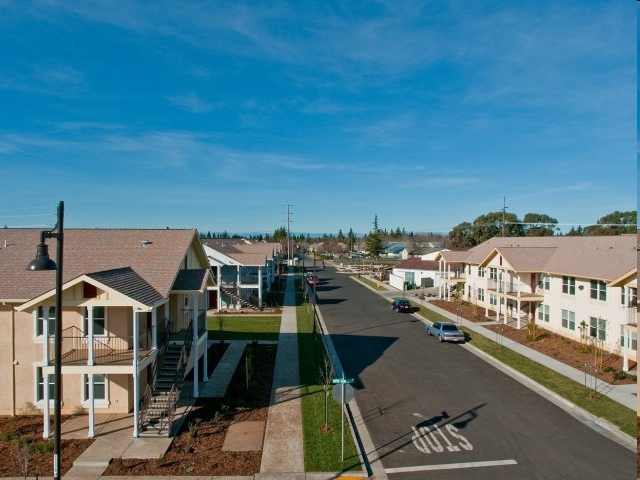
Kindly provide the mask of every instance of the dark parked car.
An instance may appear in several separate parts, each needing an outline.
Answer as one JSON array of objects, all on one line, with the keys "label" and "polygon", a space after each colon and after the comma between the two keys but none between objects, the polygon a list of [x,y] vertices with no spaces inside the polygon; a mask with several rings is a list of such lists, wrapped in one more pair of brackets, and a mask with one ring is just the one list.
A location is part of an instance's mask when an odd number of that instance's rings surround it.
[{"label": "dark parked car", "polygon": [[426,328],[429,335],[433,335],[437,336],[440,342],[446,341],[457,342],[465,342],[465,337],[463,332],[459,330],[457,326],[453,323],[443,322],[436,322]]},{"label": "dark parked car", "polygon": [[409,313],[413,312],[413,307],[408,299],[395,299],[392,303],[391,308],[397,311],[398,313],[403,312],[409,312]]}]

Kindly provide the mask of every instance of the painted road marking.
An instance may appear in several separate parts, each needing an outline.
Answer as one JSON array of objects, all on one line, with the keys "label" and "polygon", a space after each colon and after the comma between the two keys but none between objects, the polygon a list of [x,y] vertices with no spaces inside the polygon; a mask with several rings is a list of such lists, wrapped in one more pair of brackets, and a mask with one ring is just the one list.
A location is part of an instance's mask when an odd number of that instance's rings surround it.
[{"label": "painted road marking", "polygon": [[498,466],[515,465],[518,463],[513,459],[509,459],[507,460],[484,461],[476,462],[455,463],[449,464],[414,466],[407,467],[387,468],[384,469],[386,473],[406,473],[424,471],[449,470],[454,469],[472,468]]}]

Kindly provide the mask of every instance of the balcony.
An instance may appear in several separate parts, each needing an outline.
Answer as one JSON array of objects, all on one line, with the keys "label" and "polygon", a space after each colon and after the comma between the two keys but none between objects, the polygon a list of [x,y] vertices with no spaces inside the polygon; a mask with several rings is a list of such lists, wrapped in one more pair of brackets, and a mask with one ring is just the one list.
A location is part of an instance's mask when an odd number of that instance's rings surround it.
[{"label": "balcony", "polygon": [[[108,334],[94,337],[92,342],[93,354],[93,365],[99,366],[104,365],[132,365],[134,358],[134,349],[135,341],[133,336],[116,336]],[[61,347],[62,353],[61,362],[63,366],[89,365],[90,339],[76,327],[70,327],[62,331]],[[141,332],[138,341],[138,357],[140,361],[151,355],[154,351],[150,331]],[[49,336],[48,361],[51,365],[54,360],[54,338]]]}]

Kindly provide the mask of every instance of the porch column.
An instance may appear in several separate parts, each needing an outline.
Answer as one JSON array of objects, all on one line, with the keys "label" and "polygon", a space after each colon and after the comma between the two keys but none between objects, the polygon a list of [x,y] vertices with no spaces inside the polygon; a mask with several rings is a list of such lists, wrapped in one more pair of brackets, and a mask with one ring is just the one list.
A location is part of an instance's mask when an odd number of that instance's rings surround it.
[{"label": "porch column", "polygon": [[[449,283],[447,283],[446,293],[447,295],[447,301],[450,301],[451,299],[451,289]],[[451,266],[449,265],[447,265],[447,278],[450,278],[451,274]]]},{"label": "porch column", "polygon": [[93,343],[94,345],[93,338],[94,333],[93,312],[93,306],[89,306],[87,309],[87,324],[88,330],[87,334],[88,338],[88,356],[87,365],[92,366],[94,365],[94,352]]},{"label": "porch column", "polygon": [[88,373],[88,379],[89,399],[88,397],[89,405],[88,433],[88,438],[93,438],[95,435],[95,416],[94,393],[94,378],[93,373]]},{"label": "porch column", "polygon": [[517,317],[517,329],[520,329],[521,327],[520,311],[521,305],[520,294],[518,291],[517,309],[516,313]]},{"label": "porch column", "polygon": [[43,438],[47,439],[51,436],[50,427],[50,412],[49,385],[49,374],[43,374],[43,395],[44,399],[43,414]]},{"label": "porch column", "polygon": [[152,348],[153,350],[157,350],[158,331],[157,320],[157,307],[153,307],[151,314],[152,318]]},{"label": "porch column", "polygon": [[236,280],[237,288],[237,294],[238,298],[236,306],[237,310],[241,308],[241,297],[242,299],[241,291],[242,293],[241,286],[241,266],[237,264],[237,282]]},{"label": "porch column", "polygon": [[258,267],[258,290],[259,304],[259,308],[262,309],[263,301],[262,302],[263,295],[263,291],[262,272],[262,268],[264,267]]},{"label": "porch column", "polygon": [[[206,382],[208,381],[208,351],[209,347],[208,334],[207,332],[207,338],[204,343],[203,370],[203,381]],[[209,291],[205,290],[203,299],[204,303],[204,322],[205,332],[206,330],[207,313],[210,307],[209,302]]]},{"label": "porch column", "polygon": [[[44,399],[43,416],[43,438],[47,439],[51,436],[50,427],[50,420],[49,422],[50,412],[49,385],[49,374],[43,374],[43,395]],[[50,308],[46,305],[43,309],[43,334],[44,338],[43,347],[43,359],[45,364],[49,365],[49,312]],[[34,313],[37,323],[38,310],[37,308]]]},{"label": "porch column", "polygon": [[133,374],[134,392],[134,421],[133,436],[138,439],[139,436],[139,421],[140,399],[140,383],[138,367],[139,365],[139,312],[134,307],[133,314],[133,366],[134,370]]},{"label": "porch column", "polygon": [[623,325],[623,336],[624,340],[623,353],[623,363],[622,370],[626,373],[629,369],[628,355],[628,351],[630,343],[630,332],[626,327],[625,329]]},{"label": "porch column", "polygon": [[198,316],[198,294],[197,291],[194,295],[193,308],[194,308],[193,337],[192,344],[195,348],[194,356],[193,391],[193,397],[198,399],[199,393],[199,355],[198,332],[199,317]]}]

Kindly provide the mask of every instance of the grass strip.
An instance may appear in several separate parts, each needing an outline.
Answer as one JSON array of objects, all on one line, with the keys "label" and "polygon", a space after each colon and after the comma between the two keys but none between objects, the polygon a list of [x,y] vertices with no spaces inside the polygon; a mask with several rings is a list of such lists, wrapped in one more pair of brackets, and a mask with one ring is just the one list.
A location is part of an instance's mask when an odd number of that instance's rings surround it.
[{"label": "grass strip", "polygon": [[[594,394],[594,391],[571,379],[474,331],[463,327],[462,329],[466,334],[471,344],[501,362],[511,367],[572,403],[590,413],[606,420],[617,426],[620,430],[629,435],[636,437],[636,412],[603,395]],[[421,305],[418,314],[430,321],[450,321],[449,319],[438,313]]]},{"label": "grass strip", "polygon": [[[305,471],[310,472],[336,472],[362,470],[357,450],[352,438],[348,418],[345,413],[344,458],[342,462],[342,452],[341,407],[331,396],[331,385],[326,396],[322,379],[323,364],[326,353],[321,335],[314,331],[314,314],[311,304],[299,302],[297,308],[298,343],[299,348],[304,447],[305,457]],[[325,429],[325,407],[327,414],[329,428]]]},{"label": "grass strip", "polygon": [[224,315],[216,315],[207,318],[208,339],[216,341],[245,340],[272,341],[277,341],[279,335],[281,320],[281,315],[267,316],[262,316],[240,315],[236,316]]}]

